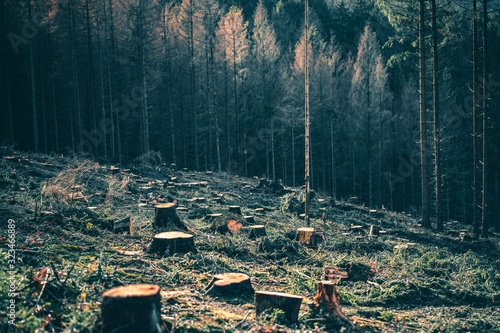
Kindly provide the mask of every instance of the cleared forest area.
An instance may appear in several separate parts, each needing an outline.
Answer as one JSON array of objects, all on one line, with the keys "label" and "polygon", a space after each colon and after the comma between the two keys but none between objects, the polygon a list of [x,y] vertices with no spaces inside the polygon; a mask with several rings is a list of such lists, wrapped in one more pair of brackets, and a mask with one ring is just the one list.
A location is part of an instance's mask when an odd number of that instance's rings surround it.
[{"label": "cleared forest area", "polygon": [[[500,332],[500,255],[498,237],[478,240],[471,237],[469,228],[455,221],[447,221],[444,232],[436,233],[420,228],[419,221],[408,214],[372,209],[355,202],[336,202],[329,197],[314,195],[311,202],[311,226],[319,237],[313,242],[301,244],[296,230],[305,227],[302,217],[304,193],[300,188],[285,188],[280,183],[231,175],[227,173],[178,170],[162,163],[158,156],[148,155],[135,167],[102,165],[92,160],[74,157],[22,153],[3,148],[0,172],[0,213],[3,221],[12,221],[15,229],[15,263],[9,261],[9,230],[5,222],[0,231],[0,263],[3,268],[0,272],[0,330],[15,332],[100,332],[102,293],[115,287],[134,284],[151,284],[160,286],[162,326],[165,332],[284,332],[297,330],[321,332]],[[252,294],[240,293],[226,295],[209,292],[214,276],[222,273],[241,273],[248,276],[255,291],[279,292],[303,297],[297,322],[290,324],[282,310],[266,311],[258,317]],[[319,282],[330,274],[324,269],[333,265],[341,276],[336,284],[342,312],[349,321],[339,321],[327,311],[316,311],[313,304]],[[194,236],[195,252],[157,254],[148,247],[154,235],[171,231],[181,231]],[[189,230],[182,230],[165,214],[166,225],[154,223],[157,205],[176,207],[174,213]],[[8,324],[9,288],[15,284],[15,326]],[[258,234],[252,240],[249,236],[256,225],[264,226],[266,236]],[[8,267],[11,263],[15,266],[12,275]]]}]

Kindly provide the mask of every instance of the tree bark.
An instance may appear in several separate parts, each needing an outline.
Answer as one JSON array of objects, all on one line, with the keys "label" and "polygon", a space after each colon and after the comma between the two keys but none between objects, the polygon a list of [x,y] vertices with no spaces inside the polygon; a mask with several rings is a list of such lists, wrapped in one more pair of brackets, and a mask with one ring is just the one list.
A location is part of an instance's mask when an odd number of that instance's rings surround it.
[{"label": "tree bark", "polygon": [[155,206],[155,212],[154,225],[158,227],[172,227],[183,230],[188,230],[187,226],[181,221],[176,212],[176,203],[166,203]]},{"label": "tree bark", "polygon": [[422,225],[426,228],[431,228],[430,219],[429,186],[428,172],[427,139],[426,116],[426,93],[425,44],[425,0],[419,0],[419,59],[420,75],[419,79],[420,83],[420,144],[421,166],[421,180],[422,202]]},{"label": "tree bark", "polygon": [[263,225],[253,225],[255,226],[250,226],[250,230],[248,238],[250,239],[254,239],[266,236],[265,226]]},{"label": "tree bark", "polygon": [[438,231],[443,231],[444,226],[443,226],[441,198],[441,175],[440,130],[439,107],[439,102],[438,57],[437,28],[436,0],[431,0],[432,22],[432,37],[433,71],[433,95],[434,117],[434,137],[435,171],[435,202],[436,224]]},{"label": "tree bark", "polygon": [[157,234],[153,237],[152,241],[148,244],[147,248],[147,252],[152,253],[169,256],[175,253],[179,253],[196,252],[193,236],[189,234],[178,232],[172,231],[174,232],[165,232]]},{"label": "tree bark", "polygon": [[308,0],[305,0],[305,65],[304,63],[305,71],[305,213],[304,217],[306,226],[310,225],[309,215],[310,193],[310,137],[310,133],[309,95],[309,78],[308,47],[309,41],[308,6]]},{"label": "tree bark", "polygon": [[478,102],[477,98],[478,92],[478,65],[477,54],[478,50],[477,41],[477,7],[476,0],[473,0],[473,109],[472,113],[473,121],[473,168],[474,166],[473,175],[473,192],[474,190],[473,199],[473,233],[474,237],[479,237],[480,229],[480,224],[479,207],[480,201],[479,168],[479,159],[478,126],[478,117],[477,110]]},{"label": "tree bark", "polygon": [[317,311],[324,316],[328,317],[329,320],[346,324],[350,325],[350,321],[342,312],[340,304],[340,298],[336,288],[336,283],[332,281],[319,281],[317,287],[317,293],[314,299],[314,304],[316,311]]},{"label": "tree bark", "polygon": [[148,333],[162,333],[161,322],[161,302],[160,287],[155,285],[128,285],[111,289],[102,294],[101,314],[102,324],[101,332],[104,333],[118,332],[123,333],[127,332]]},{"label": "tree bark", "polygon": [[254,295],[254,290],[251,283],[250,277],[247,275],[239,273],[224,273],[215,275],[207,288],[207,294],[211,294],[227,296],[238,296],[242,294]]},{"label": "tree bark", "polygon": [[483,0],[483,120],[483,139],[482,143],[483,147],[483,158],[482,169],[483,173],[482,186],[482,231],[481,236],[484,238],[488,238],[488,230],[487,201],[488,197],[487,193],[488,187],[488,165],[487,161],[488,155],[487,143],[488,121],[488,83],[487,79],[488,75],[488,69],[487,65],[488,61],[488,54],[487,50],[488,46],[487,42],[488,26],[487,28],[488,19],[487,4],[488,0]]}]

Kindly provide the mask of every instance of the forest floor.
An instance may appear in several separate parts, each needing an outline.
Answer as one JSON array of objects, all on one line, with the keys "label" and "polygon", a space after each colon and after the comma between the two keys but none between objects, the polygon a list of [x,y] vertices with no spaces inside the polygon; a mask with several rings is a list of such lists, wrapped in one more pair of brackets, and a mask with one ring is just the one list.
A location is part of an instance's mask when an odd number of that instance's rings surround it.
[{"label": "forest floor", "polygon": [[[466,227],[455,221],[447,222],[445,232],[437,233],[419,228],[419,221],[406,214],[366,208],[358,205],[334,202],[330,198],[317,195],[312,199],[311,226],[324,229],[324,241],[316,248],[305,247],[295,240],[296,230],[305,224],[301,218],[303,194],[300,189],[259,188],[259,179],[238,177],[227,173],[178,171],[153,159],[117,172],[104,165],[82,158],[52,155],[28,154],[1,147],[0,176],[0,332],[99,332],[101,293],[116,286],[142,283],[160,285],[162,298],[162,319],[167,332],[500,332],[500,262],[499,239],[477,240],[471,238]],[[297,323],[287,325],[280,310],[256,317],[253,296],[228,297],[208,295],[204,292],[215,273],[238,272],[249,275],[255,290],[284,292],[304,297]],[[197,252],[160,257],[143,251],[154,234],[166,230],[153,227],[154,205],[175,200],[180,208],[177,215],[193,230]],[[348,273],[349,278],[340,280],[337,285],[343,312],[353,326],[330,321],[328,316],[315,312],[311,304],[326,266],[334,265]],[[224,235],[213,232],[204,217],[212,213],[222,213],[222,221],[233,219],[243,224],[242,230]],[[115,234],[106,228],[111,222],[128,216],[133,219],[135,235]],[[254,240],[248,239],[248,226],[241,215],[254,215],[256,224],[265,225],[267,236]],[[15,284],[15,325],[10,325],[6,310],[11,301],[11,284]],[[15,229],[15,262],[9,254],[9,225]],[[371,237],[367,234],[373,224],[386,233]],[[228,212],[228,205],[240,205],[243,214],[238,215]]]}]

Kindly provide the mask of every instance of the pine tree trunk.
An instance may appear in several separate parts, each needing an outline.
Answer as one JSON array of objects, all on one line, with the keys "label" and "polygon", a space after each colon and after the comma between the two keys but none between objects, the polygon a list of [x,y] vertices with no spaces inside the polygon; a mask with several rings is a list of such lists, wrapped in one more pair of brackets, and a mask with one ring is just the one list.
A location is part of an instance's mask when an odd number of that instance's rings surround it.
[{"label": "pine tree trunk", "polygon": [[[37,152],[39,151],[39,136],[38,121],[37,98],[37,94],[35,72],[34,56],[33,43],[33,39],[29,39],[29,50],[30,66],[31,88],[31,101],[32,107],[33,125],[34,147],[34,151]],[[28,19],[30,23],[32,20],[32,15],[31,0],[27,0],[28,8]]]},{"label": "pine tree trunk", "polygon": [[[88,64],[89,66],[86,72],[89,74],[87,88],[87,110],[89,110],[92,121],[93,134],[97,135],[97,119],[95,97],[95,93],[96,89],[95,87],[94,68],[92,48],[92,32],[90,19],[90,15],[89,0],[85,0],[86,22],[87,36],[87,40]],[[98,155],[98,139],[92,142],[93,144],[94,153]]]},{"label": "pine tree trunk", "polygon": [[438,231],[443,231],[444,227],[443,225],[441,199],[441,183],[440,138],[439,100],[438,71],[438,57],[437,28],[436,0],[431,0],[432,14],[432,37],[433,71],[433,95],[434,117],[434,143],[435,165],[435,201],[436,225]]},{"label": "pine tree trunk", "polygon": [[478,120],[477,108],[478,104],[477,96],[478,98],[478,65],[477,54],[478,50],[477,41],[478,36],[477,25],[477,7],[476,0],[473,0],[473,115],[472,113],[473,121],[473,165],[474,169],[473,176],[473,192],[474,190],[473,199],[473,231],[474,237],[479,237],[480,229],[480,224],[479,207],[480,203],[479,166]]},{"label": "pine tree trunk", "polygon": [[488,197],[487,193],[488,187],[488,166],[487,162],[488,154],[487,146],[488,118],[488,80],[487,82],[488,74],[487,68],[488,58],[487,48],[488,46],[487,42],[488,28],[488,19],[487,4],[488,0],[483,0],[483,120],[483,139],[482,143],[483,147],[483,161],[482,165],[483,169],[482,190],[482,231],[481,236],[484,238],[488,238],[488,230],[487,201]]},{"label": "pine tree trunk", "polygon": [[430,210],[429,193],[428,186],[429,188],[428,169],[427,137],[426,118],[426,85],[425,40],[425,0],[419,0],[420,3],[419,8],[419,56],[420,78],[419,77],[420,85],[420,143],[421,165],[421,180],[422,202],[422,223],[425,228],[431,228],[430,219]]},{"label": "pine tree trunk", "polygon": [[309,102],[309,73],[308,46],[309,42],[308,39],[309,35],[308,12],[308,0],[305,0],[305,65],[304,63],[305,71],[305,218],[305,223],[308,227],[310,225],[309,214],[310,186],[310,142],[309,144],[310,135]]}]

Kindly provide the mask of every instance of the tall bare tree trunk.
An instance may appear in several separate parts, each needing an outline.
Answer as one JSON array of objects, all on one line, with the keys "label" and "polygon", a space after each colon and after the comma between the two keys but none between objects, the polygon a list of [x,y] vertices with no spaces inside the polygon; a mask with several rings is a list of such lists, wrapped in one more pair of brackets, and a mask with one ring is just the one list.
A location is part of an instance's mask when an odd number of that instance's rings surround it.
[{"label": "tall bare tree trunk", "polygon": [[478,102],[477,98],[478,92],[478,67],[477,54],[478,50],[477,41],[477,7],[476,0],[473,0],[473,116],[473,164],[474,169],[473,176],[473,202],[474,206],[473,211],[473,231],[474,237],[479,237],[480,229],[480,222],[479,209],[480,201],[479,168],[479,154],[478,131],[478,117],[477,110]]},{"label": "tall bare tree trunk", "polygon": [[[91,109],[91,115],[93,131],[94,135],[97,135],[97,118],[95,100],[95,86],[94,69],[92,49],[92,32],[90,20],[90,13],[89,0],[85,1],[86,18],[87,40],[87,47],[89,66],[88,71],[89,77],[89,81],[87,88],[87,110]],[[93,143],[94,145],[95,153],[98,154],[98,143],[97,138]]]},{"label": "tall bare tree trunk", "polygon": [[435,201],[436,225],[438,231],[443,231],[443,225],[441,200],[441,177],[440,144],[440,137],[439,106],[438,65],[437,27],[436,0],[431,0],[432,22],[432,37],[433,71],[433,95],[434,117],[434,143],[435,165]]},{"label": "tall bare tree trunk", "polygon": [[[31,84],[31,88],[32,100],[31,98],[32,106],[33,124],[34,146],[34,151],[37,152],[39,151],[39,136],[38,121],[37,98],[37,94],[35,74],[34,52],[33,47],[33,39],[29,39],[29,48],[30,66]],[[32,22],[32,15],[31,0],[27,0],[28,10],[28,16],[29,22]]]},{"label": "tall bare tree trunk", "polygon": [[305,0],[305,65],[304,63],[305,71],[305,222],[308,227],[310,224],[309,216],[310,184],[310,141],[309,143],[310,135],[310,125],[309,102],[309,77],[308,48],[308,35],[309,31],[308,16],[308,0]]},{"label": "tall bare tree trunk", "polygon": [[332,175],[331,173],[332,181],[332,196],[333,200],[336,200],[336,188],[337,184],[336,173],[336,158],[335,154],[334,137],[334,120],[333,115],[330,119],[330,129],[331,149],[331,154],[332,162],[331,167]]},{"label": "tall bare tree trunk", "polygon": [[419,59],[420,75],[419,79],[420,87],[420,143],[421,165],[421,179],[422,201],[422,223],[425,228],[431,228],[430,219],[429,186],[428,172],[427,139],[426,116],[426,87],[425,82],[426,78],[425,59],[425,0],[419,0]]},{"label": "tall bare tree trunk", "polygon": [[488,30],[487,26],[488,20],[487,4],[488,0],[483,0],[483,120],[483,159],[482,168],[483,166],[482,193],[482,231],[481,236],[488,239],[488,231],[487,206],[487,190],[488,186],[487,181],[487,169],[488,167],[487,160],[488,155],[487,150],[487,146],[488,114],[488,83],[487,79],[488,75],[487,68],[488,57],[487,50],[487,36]]}]

